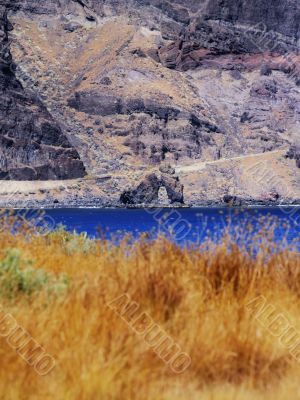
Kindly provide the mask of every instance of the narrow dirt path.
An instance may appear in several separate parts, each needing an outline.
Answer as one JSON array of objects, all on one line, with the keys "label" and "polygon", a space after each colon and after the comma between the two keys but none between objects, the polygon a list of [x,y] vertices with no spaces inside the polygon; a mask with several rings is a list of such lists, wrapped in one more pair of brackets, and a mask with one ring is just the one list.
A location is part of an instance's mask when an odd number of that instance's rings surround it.
[{"label": "narrow dirt path", "polygon": [[257,158],[263,156],[274,154],[278,154],[279,155],[287,150],[286,148],[284,149],[281,148],[270,152],[251,154],[240,156],[230,158],[226,158],[213,161],[208,161],[197,163],[191,165],[185,166],[176,166],[175,169],[176,173],[193,172],[200,171],[204,169],[209,165],[220,164],[224,162],[242,160],[242,159],[251,158]]}]

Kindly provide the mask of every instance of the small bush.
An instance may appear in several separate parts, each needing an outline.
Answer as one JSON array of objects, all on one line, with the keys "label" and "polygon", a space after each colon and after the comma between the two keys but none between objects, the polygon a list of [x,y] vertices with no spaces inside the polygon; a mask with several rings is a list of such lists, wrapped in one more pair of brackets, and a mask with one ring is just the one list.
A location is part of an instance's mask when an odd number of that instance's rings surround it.
[{"label": "small bush", "polygon": [[38,270],[33,268],[34,261],[30,260],[24,260],[21,256],[19,249],[9,249],[4,260],[0,262],[0,294],[12,298],[17,292],[21,292],[30,295],[45,288],[51,292],[59,292],[65,289],[68,283],[68,281],[64,275],[61,275],[59,279],[55,279],[49,274],[42,270]]}]

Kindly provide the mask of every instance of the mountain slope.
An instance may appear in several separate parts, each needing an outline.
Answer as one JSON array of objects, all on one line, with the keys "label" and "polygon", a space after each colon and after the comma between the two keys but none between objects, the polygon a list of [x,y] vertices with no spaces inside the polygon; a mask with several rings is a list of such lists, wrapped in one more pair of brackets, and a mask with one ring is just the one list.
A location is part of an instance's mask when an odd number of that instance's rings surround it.
[{"label": "mountain slope", "polygon": [[[14,27],[11,48],[17,66],[16,75],[26,90],[34,91],[41,99],[63,131],[75,145],[90,177],[91,200],[100,186],[105,203],[118,205],[128,191],[135,194],[154,172],[161,187],[169,180],[179,191],[169,201],[180,198],[182,184],[184,203],[189,204],[201,204],[212,201],[221,202],[229,193],[253,201],[261,201],[276,191],[278,198],[291,202],[299,199],[299,170],[294,158],[298,159],[295,151],[287,153],[290,147],[296,148],[299,135],[300,92],[298,71],[299,7],[297,1],[214,1],[165,1],[153,0],[121,1],[71,0],[42,2],[35,0],[19,4],[18,10],[9,14]],[[241,184],[242,160],[229,161],[234,158],[266,153],[267,167],[272,172],[273,164],[267,154],[279,150],[272,157],[285,172],[286,192],[280,183],[265,179],[261,191],[254,189],[249,179],[248,185]],[[170,171],[202,162],[216,161],[230,159],[224,167],[210,166],[210,172],[201,171],[195,182],[194,173],[179,175],[179,185]],[[158,200],[156,189],[153,202]],[[140,196],[132,202],[142,201]]]}]

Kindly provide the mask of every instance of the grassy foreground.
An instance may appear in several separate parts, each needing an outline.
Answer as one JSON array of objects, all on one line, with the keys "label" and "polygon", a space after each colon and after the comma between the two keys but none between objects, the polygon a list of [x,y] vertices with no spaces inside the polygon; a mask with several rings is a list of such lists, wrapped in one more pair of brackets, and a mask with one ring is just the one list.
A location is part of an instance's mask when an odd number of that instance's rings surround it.
[{"label": "grassy foreground", "polygon": [[[251,399],[300,399],[299,383],[300,364],[289,350],[287,340],[282,344],[271,321],[281,312],[294,330],[300,332],[300,264],[299,253],[288,250],[274,255],[266,242],[255,259],[233,245],[229,246],[227,237],[218,247],[207,246],[200,249],[181,249],[162,237],[153,242],[144,237],[134,244],[125,239],[118,247],[105,240],[92,241],[83,236],[72,235],[61,230],[45,236],[17,234],[13,235],[7,230],[0,232],[0,304],[56,361],[55,367],[45,376],[40,375],[20,357],[16,342],[14,350],[5,337],[5,327],[0,319],[0,399],[112,400]],[[191,364],[183,373],[177,374],[158,356],[145,339],[134,331],[130,323],[142,311],[147,312],[157,326],[171,337],[191,359]],[[258,321],[250,311],[257,304],[253,301],[262,294],[273,312],[265,315],[265,320]],[[139,306],[139,313],[127,312],[126,318],[119,316],[123,312],[113,300],[125,294]]]}]

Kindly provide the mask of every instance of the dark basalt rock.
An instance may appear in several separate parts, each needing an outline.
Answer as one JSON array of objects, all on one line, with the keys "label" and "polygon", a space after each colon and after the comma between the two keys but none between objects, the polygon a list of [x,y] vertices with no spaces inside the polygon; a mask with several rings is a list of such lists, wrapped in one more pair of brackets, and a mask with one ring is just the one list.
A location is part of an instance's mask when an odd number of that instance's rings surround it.
[{"label": "dark basalt rock", "polygon": [[296,145],[293,145],[289,150],[286,155],[286,158],[293,159],[296,161],[296,164],[299,169],[300,167],[300,146]]},{"label": "dark basalt rock", "polygon": [[8,35],[12,28],[7,16],[8,9],[16,8],[21,4],[16,1],[0,2],[0,90],[1,94],[0,105],[0,179],[25,180],[70,179],[85,176],[85,169],[77,151],[73,148],[68,139],[63,133],[61,129],[35,94],[25,91],[15,75],[15,68],[10,51],[10,43]]},{"label": "dark basalt rock", "polygon": [[138,185],[136,189],[131,190],[123,192],[120,198],[120,203],[127,205],[157,204],[159,200],[159,190],[162,186],[166,188],[167,194],[171,204],[177,203],[184,204],[183,190],[183,186],[180,182],[178,177],[174,177],[173,175],[164,174],[163,173],[160,180],[155,174],[150,174]]},{"label": "dark basalt rock", "polygon": [[145,113],[151,115],[156,115],[158,118],[168,120],[166,119],[175,118],[180,114],[181,110],[167,105],[160,105],[149,100],[144,100],[141,98],[137,98],[125,99],[109,94],[100,93],[91,91],[85,92],[77,92],[73,98],[69,99],[68,103],[70,107],[72,107],[79,111],[94,115],[105,116],[117,114],[123,114],[123,115],[135,113]]},{"label": "dark basalt rock", "polygon": [[122,204],[132,205],[141,204],[150,204],[158,202],[158,194],[160,186],[160,182],[155,174],[151,174],[144,179],[138,186],[137,188],[129,191],[126,191],[121,195],[120,200]]},{"label": "dark basalt rock", "polygon": [[262,76],[268,76],[272,75],[272,70],[268,65],[264,64],[261,68],[260,72]]},{"label": "dark basalt rock", "polygon": [[75,108],[76,110],[88,113],[92,115],[106,116],[109,115],[120,114],[122,110],[122,106],[121,99],[116,97],[117,96],[103,94],[94,92],[77,92],[74,98],[69,99],[68,102],[69,106]]},{"label": "dark basalt rock", "polygon": [[223,201],[227,206],[232,207],[241,206],[242,204],[242,199],[240,197],[231,195],[226,195],[223,197]]},{"label": "dark basalt rock", "polygon": [[190,113],[182,109],[166,104],[160,104],[149,99],[137,98],[123,98],[110,94],[106,94],[93,91],[88,91],[84,92],[77,92],[74,97],[71,98],[67,101],[69,106],[81,112],[84,112],[91,115],[108,116],[114,115],[116,114],[129,115],[136,113],[144,113],[162,120],[166,121],[174,119],[185,119],[189,120],[192,126],[202,128],[207,131],[221,133],[221,130],[217,126],[212,124],[208,121],[198,118],[197,115]]}]

